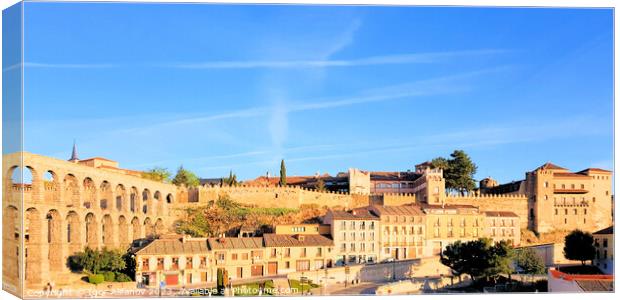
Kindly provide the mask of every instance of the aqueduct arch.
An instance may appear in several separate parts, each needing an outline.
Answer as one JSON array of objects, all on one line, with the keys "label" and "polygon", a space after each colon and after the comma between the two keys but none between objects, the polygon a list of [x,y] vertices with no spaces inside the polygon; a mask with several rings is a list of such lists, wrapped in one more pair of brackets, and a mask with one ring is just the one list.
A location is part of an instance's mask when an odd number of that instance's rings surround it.
[{"label": "aqueduct arch", "polygon": [[[85,247],[96,248],[104,247],[126,249],[134,239],[140,239],[156,233],[161,234],[175,218],[169,214],[170,199],[177,193],[177,187],[173,185],[145,179],[141,177],[103,168],[22,152],[3,156],[3,258],[3,270],[7,277],[16,278],[21,264],[25,271],[23,275],[27,288],[41,289],[48,281],[57,282],[69,277],[60,274],[71,272],[66,266],[67,258]],[[24,222],[23,235],[18,234],[22,217]],[[23,238],[23,248],[20,242]],[[23,261],[19,260],[21,254]]]},{"label": "aqueduct arch", "polygon": [[62,218],[60,214],[57,210],[53,209],[48,211],[45,218],[46,219],[47,231],[46,233],[47,237],[48,249],[47,258],[49,261],[50,267],[50,271],[55,271],[53,272],[61,271],[64,265],[62,253],[63,253],[62,240]]}]

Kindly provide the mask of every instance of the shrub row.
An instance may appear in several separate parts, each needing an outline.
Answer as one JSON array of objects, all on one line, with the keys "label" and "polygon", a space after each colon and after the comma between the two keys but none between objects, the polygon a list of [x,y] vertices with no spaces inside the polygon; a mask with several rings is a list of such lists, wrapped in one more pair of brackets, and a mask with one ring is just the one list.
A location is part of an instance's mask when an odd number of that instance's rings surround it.
[{"label": "shrub row", "polygon": [[88,279],[89,283],[94,284],[99,284],[105,282],[127,282],[131,281],[131,278],[127,275],[123,273],[107,271],[102,274],[92,274],[88,276]]}]

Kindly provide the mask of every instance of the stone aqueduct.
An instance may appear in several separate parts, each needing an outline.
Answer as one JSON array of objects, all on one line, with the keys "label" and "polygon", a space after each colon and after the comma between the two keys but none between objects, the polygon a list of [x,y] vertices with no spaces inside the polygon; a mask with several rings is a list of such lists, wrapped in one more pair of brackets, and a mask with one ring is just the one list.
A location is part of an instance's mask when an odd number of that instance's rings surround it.
[{"label": "stone aqueduct", "polygon": [[[69,273],[66,263],[69,256],[87,246],[94,248],[127,248],[133,240],[166,232],[171,225],[170,208],[175,200],[178,188],[174,185],[143,179],[139,177],[86,166],[70,162],[28,153],[15,153],[3,156],[3,282],[13,285],[15,289],[19,289],[23,275],[27,287],[41,287],[51,280],[62,280],[62,274]],[[31,175],[31,182],[23,184],[14,181],[15,173],[21,170]],[[20,274],[19,270],[23,259],[25,259],[25,274]],[[23,154],[23,169],[20,168],[22,159]]]}]

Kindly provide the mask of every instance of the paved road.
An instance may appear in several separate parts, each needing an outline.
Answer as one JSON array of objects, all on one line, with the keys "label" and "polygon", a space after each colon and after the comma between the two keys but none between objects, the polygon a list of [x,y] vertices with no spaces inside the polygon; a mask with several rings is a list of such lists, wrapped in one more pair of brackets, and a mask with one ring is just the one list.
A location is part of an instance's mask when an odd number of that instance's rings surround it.
[{"label": "paved road", "polygon": [[360,284],[341,289],[334,291],[333,291],[329,294],[336,295],[374,295],[377,287],[386,283],[360,283]]}]

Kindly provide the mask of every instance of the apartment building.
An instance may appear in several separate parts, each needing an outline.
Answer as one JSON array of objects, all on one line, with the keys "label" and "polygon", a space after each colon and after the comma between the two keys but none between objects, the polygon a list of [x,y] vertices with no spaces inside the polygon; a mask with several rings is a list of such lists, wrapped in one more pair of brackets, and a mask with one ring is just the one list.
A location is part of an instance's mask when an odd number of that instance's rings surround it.
[{"label": "apartment building", "polygon": [[331,234],[330,229],[331,229],[330,225],[324,224],[287,224],[283,225],[276,225],[275,230],[275,234],[286,234],[290,235],[297,234],[314,234],[327,235]]},{"label": "apartment building", "polygon": [[379,256],[380,249],[379,238],[380,232],[379,217],[372,213],[367,209],[355,209],[349,212],[343,211],[328,211],[324,218],[323,223],[331,225],[331,235],[333,239],[335,250],[334,265],[357,264],[371,262],[376,262]]},{"label": "apartment building", "polygon": [[426,242],[425,255],[439,255],[447,245],[458,240],[462,241],[473,240],[483,237],[484,233],[485,215],[479,211],[479,208],[471,205],[444,205],[422,204],[421,207],[426,216]]},{"label": "apartment building", "polygon": [[214,280],[213,265],[213,258],[209,249],[208,243],[206,238],[191,238],[185,236],[181,237],[157,239],[136,252],[136,281],[146,286],[157,287],[162,280],[169,286],[175,286],[189,284],[205,283]]},{"label": "apartment building", "polygon": [[263,238],[265,247],[267,270],[266,275],[272,275],[283,274],[293,272],[300,272],[328,268],[333,266],[333,251],[334,242],[328,237],[317,234],[297,234],[293,235],[281,234],[265,234]]},{"label": "apartment building", "polygon": [[379,217],[380,221],[380,241],[381,249],[379,257],[381,261],[392,258],[395,259],[410,259],[422,257],[424,248],[425,236],[425,215],[419,206],[406,205],[404,206],[369,206],[368,210]]},{"label": "apartment building", "polygon": [[485,233],[485,237],[492,239],[495,243],[503,240],[508,242],[514,246],[519,246],[521,236],[520,231],[519,216],[513,212],[499,211],[485,211],[485,225],[484,229]]},{"label": "apartment building", "polygon": [[592,234],[594,239],[594,245],[596,249],[595,259],[593,260],[593,264],[599,268],[603,273],[608,274],[614,274],[614,243],[613,226],[597,231]]},{"label": "apartment building", "polygon": [[213,257],[213,261],[211,273],[216,275],[217,269],[224,269],[228,271],[228,274],[231,279],[238,279],[263,276],[265,273],[265,249],[263,246],[263,238],[259,237],[238,237],[234,238],[208,238],[209,249],[212,253]]}]

